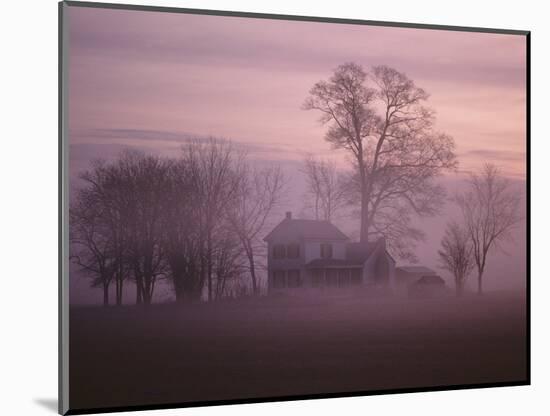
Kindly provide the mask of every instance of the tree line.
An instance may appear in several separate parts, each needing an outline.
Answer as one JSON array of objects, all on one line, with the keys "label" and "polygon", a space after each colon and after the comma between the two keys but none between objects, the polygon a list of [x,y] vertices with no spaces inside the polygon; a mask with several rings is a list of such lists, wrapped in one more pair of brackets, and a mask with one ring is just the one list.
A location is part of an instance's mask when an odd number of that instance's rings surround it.
[{"label": "tree line", "polygon": [[220,298],[244,293],[250,285],[255,295],[260,291],[259,274],[264,266],[265,249],[260,241],[270,216],[279,204],[285,184],[284,176],[279,166],[257,167],[248,162],[246,154],[236,151],[230,142],[212,138],[207,140],[193,140],[183,146],[179,158],[167,158],[130,151],[124,152],[114,162],[94,161],[91,168],[80,175],[83,185],[77,192],[70,208],[71,259],[91,278],[91,286],[103,289],[103,304],[109,304],[110,288],[115,287],[115,304],[122,304],[125,285],[130,281],[136,288],[136,304],[151,304],[158,281],[163,278],[169,281],[178,302],[196,301],[204,297],[209,301]]}]

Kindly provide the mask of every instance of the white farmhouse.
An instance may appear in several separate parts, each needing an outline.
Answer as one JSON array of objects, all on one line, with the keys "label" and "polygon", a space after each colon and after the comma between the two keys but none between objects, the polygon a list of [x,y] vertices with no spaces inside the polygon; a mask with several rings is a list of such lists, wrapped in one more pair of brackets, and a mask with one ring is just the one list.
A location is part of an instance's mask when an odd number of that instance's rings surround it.
[{"label": "white farmhouse", "polygon": [[385,239],[381,238],[375,242],[362,243],[350,242],[349,238],[333,224],[327,221],[292,219],[291,213],[287,212],[286,216],[264,239],[268,244],[268,291],[273,292],[326,287],[343,288],[354,286],[392,286],[394,281],[395,262],[386,249]]}]

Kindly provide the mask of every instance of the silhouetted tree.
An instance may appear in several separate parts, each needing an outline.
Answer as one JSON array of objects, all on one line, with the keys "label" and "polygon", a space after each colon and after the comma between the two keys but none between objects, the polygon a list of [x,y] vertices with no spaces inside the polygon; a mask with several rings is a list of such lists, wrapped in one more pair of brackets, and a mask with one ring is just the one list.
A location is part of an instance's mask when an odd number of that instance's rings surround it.
[{"label": "silhouetted tree", "polygon": [[370,235],[386,235],[390,247],[401,257],[415,258],[410,248],[415,242],[423,238],[423,233],[411,226],[411,215],[427,216],[436,213],[442,205],[445,190],[434,181],[445,170],[456,167],[453,138],[434,130],[434,112],[424,105],[429,95],[404,74],[386,66],[376,66],[368,73],[360,66],[354,63],[347,63],[338,67],[328,81],[321,81],[315,84],[304,104],[304,110],[318,110],[321,114],[320,123],[329,125],[325,138],[335,149],[344,149],[351,154],[354,165],[354,181],[360,207],[360,241],[367,241]]},{"label": "silhouetted tree", "polygon": [[280,201],[284,187],[284,178],[280,167],[271,167],[260,169],[254,169],[247,165],[243,165],[239,171],[239,182],[234,204],[229,206],[227,210],[227,217],[231,230],[237,237],[247,259],[249,272],[251,277],[253,294],[259,294],[257,257],[265,254],[264,244],[261,240],[269,217],[277,207]]},{"label": "silhouetted tree", "polygon": [[441,248],[438,252],[442,268],[450,272],[454,276],[456,292],[459,297],[463,292],[465,282],[467,277],[472,271],[474,266],[473,249],[471,241],[468,232],[456,222],[452,222],[447,225],[444,236],[441,243]]},{"label": "silhouetted tree", "polygon": [[472,174],[469,179],[469,190],[456,196],[456,200],[463,214],[465,225],[473,247],[473,254],[477,270],[478,294],[482,294],[482,281],[489,252],[503,242],[511,238],[511,232],[521,219],[520,210],[521,197],[506,178],[502,177],[498,169],[493,164],[486,164],[480,174]]},{"label": "silhouetted tree", "polygon": [[316,220],[332,221],[334,218],[348,202],[347,189],[343,174],[339,174],[335,166],[332,162],[325,160],[318,160],[309,155],[304,162],[304,172],[306,176],[306,199],[308,208],[312,209]]},{"label": "silhouetted tree", "polygon": [[217,230],[214,241],[212,254],[213,284],[213,299],[219,299],[230,294],[230,290],[236,282],[241,282],[246,269],[245,265],[246,259],[242,246],[239,239],[235,234],[229,225],[228,226]]},{"label": "silhouetted tree", "polygon": [[122,302],[123,282],[129,278],[136,284],[136,303],[151,304],[156,283],[161,278],[167,278],[171,282],[177,302],[201,300],[206,285],[208,300],[243,292],[242,280],[248,271],[251,275],[254,294],[258,291],[257,271],[259,258],[258,237],[263,231],[267,218],[276,205],[282,189],[282,174],[278,168],[252,169],[247,165],[243,154],[235,151],[229,142],[212,138],[192,140],[184,146],[180,158],[163,158],[132,151],[123,152],[113,163],[94,162],[92,168],[81,175],[84,184],[71,207],[71,259],[93,278],[92,285],[103,287],[105,304],[109,303],[109,286],[115,281],[117,304]]},{"label": "silhouetted tree", "polygon": [[78,192],[70,210],[71,226],[71,239],[74,244],[72,259],[85,270],[89,272],[95,269],[97,273],[107,273],[108,277],[96,278],[96,285],[103,284],[104,292],[104,302],[108,302],[110,283],[114,281],[115,285],[116,305],[122,305],[123,285],[128,275],[128,271],[125,265],[125,223],[124,202],[120,198],[121,185],[119,176],[115,171],[113,166],[101,161],[95,161],[90,169],[79,176],[85,185]]},{"label": "silhouetted tree", "polygon": [[172,284],[177,302],[192,301],[199,301],[202,295],[204,284],[204,274],[201,268],[202,250],[202,235],[199,221],[202,202],[193,178],[195,166],[188,165],[184,160],[176,160],[171,163],[169,169],[169,180],[166,192],[164,196],[163,226],[165,255],[169,271],[168,276]]},{"label": "silhouetted tree", "polygon": [[237,197],[240,178],[237,172],[244,156],[236,153],[230,142],[213,138],[206,140],[194,140],[187,144],[183,149],[182,159],[187,165],[192,167],[192,185],[197,194],[197,199],[200,203],[197,220],[200,228],[201,241],[201,270],[207,283],[207,295],[209,301],[214,299],[215,236],[218,231],[227,225],[223,221],[226,207],[232,205]]},{"label": "silhouetted tree", "polygon": [[103,305],[109,305],[109,288],[114,276],[113,259],[113,250],[112,245],[102,221],[100,208],[93,200],[88,192],[81,192],[78,196],[75,202],[71,204],[70,213],[70,231],[71,249],[70,257],[72,261],[80,267],[80,269],[92,278],[91,287],[101,287],[103,291]]},{"label": "silhouetted tree", "polygon": [[166,268],[163,244],[162,214],[164,210],[165,195],[168,188],[168,163],[159,157],[135,152],[125,152],[117,161],[115,166],[118,177],[121,183],[119,198],[126,200],[125,223],[127,227],[127,245],[126,260],[132,272],[136,285],[136,303],[150,304],[157,279],[166,272]]}]

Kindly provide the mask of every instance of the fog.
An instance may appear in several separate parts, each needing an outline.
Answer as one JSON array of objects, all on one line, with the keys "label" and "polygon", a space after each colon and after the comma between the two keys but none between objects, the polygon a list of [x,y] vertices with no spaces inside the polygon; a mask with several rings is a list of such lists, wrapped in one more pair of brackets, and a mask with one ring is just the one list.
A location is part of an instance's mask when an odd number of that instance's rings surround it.
[{"label": "fog", "polygon": [[[524,292],[527,280],[527,254],[525,196],[525,184],[523,180],[515,179],[512,184],[523,197],[522,212],[523,219],[513,231],[512,238],[490,253],[484,279],[484,287],[486,291],[515,291]],[[454,289],[453,275],[442,269],[437,254],[446,224],[449,220],[460,218],[460,213],[453,201],[447,201],[440,214],[432,217],[415,220],[426,234],[426,239],[418,244],[415,251],[419,261],[414,265],[423,265],[436,271],[446,282],[448,289]],[[283,163],[284,170],[291,179],[284,203],[270,218],[265,234],[282,220],[286,211],[291,211],[298,217],[308,215],[304,213],[305,180],[302,163],[291,161]],[[90,281],[75,264],[70,264],[70,299],[72,304],[102,304],[101,290],[90,288]],[[335,219],[334,223],[353,240],[358,239],[358,220],[356,216],[346,214]],[[440,179],[447,191],[449,198],[466,188],[466,176],[462,174],[452,174]],[[153,300],[161,304],[175,300],[170,282],[162,280],[158,283]],[[135,287],[127,285],[124,292],[124,302],[130,304],[135,303]],[[476,284],[476,276],[474,271],[467,279],[466,289],[473,292]],[[266,273],[264,269],[260,274],[265,295],[266,285]],[[274,162],[258,157],[253,160],[260,165]],[[397,266],[406,266],[412,263],[397,258]],[[105,156],[116,157],[116,153]],[[73,177],[76,183],[77,178]]]},{"label": "fog", "polygon": [[483,296],[447,297],[435,299],[408,299],[341,292],[337,295],[320,294],[287,298],[253,299],[199,305],[110,308],[76,307],[71,309],[70,353],[71,407],[93,409],[102,407],[201,402],[211,400],[230,400],[360,392],[483,384],[487,383],[503,385],[525,381],[527,376],[526,312],[524,296],[501,293],[490,293]]}]

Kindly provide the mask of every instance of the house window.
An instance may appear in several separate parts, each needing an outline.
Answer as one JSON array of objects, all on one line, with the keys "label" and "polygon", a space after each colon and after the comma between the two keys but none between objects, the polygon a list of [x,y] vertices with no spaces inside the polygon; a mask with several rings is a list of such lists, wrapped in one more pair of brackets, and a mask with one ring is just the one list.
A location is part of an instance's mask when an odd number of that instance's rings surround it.
[{"label": "house window", "polygon": [[273,248],[273,257],[276,259],[281,259],[285,258],[286,252],[286,250],[285,245],[281,244],[275,244]]},{"label": "house window", "polygon": [[327,286],[332,287],[336,287],[338,284],[338,275],[337,270],[333,269],[326,269],[326,282]]},{"label": "house window", "polygon": [[327,259],[331,259],[333,254],[332,244],[326,243],[324,243],[320,245],[320,252],[321,258]]},{"label": "house window", "polygon": [[296,243],[292,243],[288,245],[286,249],[287,251],[287,257],[292,259],[299,258],[300,256],[300,245]]},{"label": "house window", "polygon": [[301,285],[300,270],[289,270],[288,273],[288,287],[291,288],[296,288],[301,287]]},{"label": "house window", "polygon": [[273,277],[272,275],[273,283],[273,287],[277,289],[283,288],[287,287],[286,286],[285,272],[283,271],[278,270],[273,272]]}]

